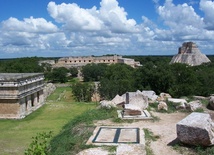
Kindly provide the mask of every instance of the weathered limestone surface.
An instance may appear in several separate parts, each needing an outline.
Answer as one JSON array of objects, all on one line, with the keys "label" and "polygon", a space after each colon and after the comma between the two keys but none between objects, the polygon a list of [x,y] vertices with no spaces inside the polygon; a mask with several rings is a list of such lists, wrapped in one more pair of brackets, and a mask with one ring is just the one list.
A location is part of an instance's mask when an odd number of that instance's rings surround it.
[{"label": "weathered limestone surface", "polygon": [[140,62],[133,59],[128,58],[124,58],[121,56],[115,55],[113,56],[99,56],[93,57],[95,56],[90,56],[72,57],[67,57],[61,58],[54,64],[50,64],[54,67],[64,67],[68,68],[73,67],[79,67],[84,66],[88,64],[94,63],[97,64],[101,63],[110,64],[121,63],[129,65],[132,67],[137,67],[141,66]]},{"label": "weathered limestone surface", "polygon": [[116,155],[134,155],[132,154],[141,155],[146,155],[146,153],[145,146],[142,144],[137,144],[139,145],[133,144],[128,144],[130,145],[124,144],[122,144],[118,146],[116,151]]},{"label": "weathered limestone surface", "polygon": [[125,102],[125,100],[122,96],[118,95],[117,95],[112,99],[112,103],[113,102],[117,105]]},{"label": "weathered limestone surface", "polygon": [[142,91],[142,93],[145,97],[146,95],[150,101],[155,102],[158,97],[154,91],[150,90],[144,90],[146,91]]},{"label": "weathered limestone surface", "polygon": [[144,94],[140,91],[135,91],[137,92],[128,92],[124,94],[121,96],[117,95],[110,101],[105,100],[101,101],[100,102],[101,107],[104,107],[108,108],[115,107],[120,105],[123,106],[124,110],[124,114],[129,115],[141,115],[142,111],[146,109],[148,106],[148,97],[143,95]]},{"label": "weathered limestone surface", "polygon": [[0,118],[7,119],[19,119],[23,118],[43,105],[44,103],[43,89],[44,83],[44,75],[41,73],[0,73],[0,83],[1,81],[0,90]]},{"label": "weathered limestone surface", "polygon": [[201,65],[202,63],[206,63],[210,62],[210,61],[205,54],[202,54],[198,48],[195,43],[191,42],[186,42],[181,45],[183,46],[179,48],[178,54],[173,57],[170,63],[183,63],[193,66]]},{"label": "weathered limestone surface", "polygon": [[187,109],[193,112],[194,111],[198,109],[202,108],[202,102],[201,104],[200,100],[195,100],[197,101],[192,101],[186,104],[186,109]]},{"label": "weathered limestone surface", "polygon": [[148,106],[148,97],[143,95],[142,93],[137,93],[132,97],[130,98],[129,103],[129,104],[134,105],[138,107],[141,107],[139,108],[143,110],[146,109]]},{"label": "weathered limestone surface", "polygon": [[112,107],[116,107],[116,104],[114,102],[105,100],[101,100],[103,101],[100,101],[100,106],[103,108],[111,109]]},{"label": "weathered limestone surface", "polygon": [[160,93],[159,98],[158,96],[157,101],[165,101],[169,98],[172,98],[170,94],[166,93]]},{"label": "weathered limestone surface", "polygon": [[109,154],[108,150],[105,150],[101,148],[89,148],[91,149],[87,149],[82,151],[77,154],[78,155],[109,155]]},{"label": "weathered limestone surface", "polygon": [[167,111],[168,110],[168,106],[165,102],[161,101],[160,101],[158,105],[158,110],[166,110]]},{"label": "weathered limestone surface", "polygon": [[186,107],[187,101],[184,99],[170,98],[168,98],[168,101],[173,103],[173,104],[176,108],[177,109],[185,109]]},{"label": "weathered limestone surface", "polygon": [[209,114],[193,112],[185,118],[176,124],[177,132],[177,138],[182,142],[186,144],[192,145],[209,146],[214,144],[214,136],[213,129],[214,125]]},{"label": "weathered limestone surface", "polygon": [[213,111],[214,109],[214,96],[210,96],[209,103],[210,106]]},{"label": "weathered limestone surface", "polygon": [[44,99],[46,99],[49,95],[55,91],[56,87],[53,83],[49,83],[45,85],[44,90]]}]

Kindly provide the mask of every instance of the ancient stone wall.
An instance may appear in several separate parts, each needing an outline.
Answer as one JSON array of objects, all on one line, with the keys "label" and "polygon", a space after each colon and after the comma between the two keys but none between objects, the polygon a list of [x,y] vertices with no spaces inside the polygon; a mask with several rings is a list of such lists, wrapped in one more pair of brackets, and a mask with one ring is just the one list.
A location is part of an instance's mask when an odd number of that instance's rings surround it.
[{"label": "ancient stone wall", "polygon": [[109,64],[120,63],[124,63],[133,67],[135,67],[140,64],[139,62],[135,62],[134,59],[122,58],[122,56],[115,55],[113,56],[100,56],[94,57],[96,56],[91,56],[73,57],[68,57],[60,58],[58,61],[53,67],[68,67],[66,68],[73,67],[79,67],[92,63],[97,63],[95,64],[102,63]]},{"label": "ancient stone wall", "polygon": [[0,118],[12,118],[19,119],[24,117],[40,107],[44,104],[43,90],[44,82],[44,76],[43,74],[31,73],[1,73],[0,76],[0,84],[1,82],[0,89]]},{"label": "ancient stone wall", "polygon": [[19,107],[18,100],[12,100],[0,99],[0,118],[17,118],[19,114]]},{"label": "ancient stone wall", "polygon": [[187,64],[191,66],[195,66],[200,65],[203,63],[206,63],[210,62],[210,61],[205,54],[202,54],[196,44],[192,42],[186,42],[182,44],[182,47],[179,47],[178,52],[178,54],[174,56],[173,57],[170,63],[183,63]]}]

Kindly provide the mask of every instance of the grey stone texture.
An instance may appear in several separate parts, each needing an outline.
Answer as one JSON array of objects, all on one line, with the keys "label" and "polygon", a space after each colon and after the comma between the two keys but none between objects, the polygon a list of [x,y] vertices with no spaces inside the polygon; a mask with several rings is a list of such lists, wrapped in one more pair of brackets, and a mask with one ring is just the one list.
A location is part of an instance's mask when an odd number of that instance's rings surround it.
[{"label": "grey stone texture", "polygon": [[49,95],[55,91],[56,87],[53,83],[47,83],[44,87],[44,99],[46,99]]},{"label": "grey stone texture", "polygon": [[185,118],[176,124],[177,134],[177,138],[183,143],[191,145],[202,146],[209,146],[214,144],[214,136],[213,129],[214,125],[209,114],[193,112]]},{"label": "grey stone texture", "polygon": [[188,110],[193,112],[194,111],[198,109],[201,109],[202,108],[202,104],[200,100],[194,100],[196,101],[192,101],[186,104],[186,109],[188,109]]},{"label": "grey stone texture", "polygon": [[210,96],[209,100],[209,104],[211,109],[214,110],[214,96]]},{"label": "grey stone texture", "polygon": [[[158,105],[158,110],[166,110],[167,112],[168,108],[168,104],[167,106],[166,102],[162,101],[160,101]],[[154,103],[153,102],[153,104],[154,104]]]},{"label": "grey stone texture", "polygon": [[0,73],[0,118],[7,119],[19,119],[23,118],[32,112],[40,107],[44,104],[43,88],[44,84],[44,75],[41,73]]},{"label": "grey stone texture", "polygon": [[180,47],[177,55],[173,56],[172,60],[171,60],[170,64],[175,63],[183,63],[187,64],[191,66],[195,66],[200,65],[203,63],[207,63],[210,62],[210,61],[206,55],[200,52],[200,51],[196,44],[192,42],[186,42],[182,44],[182,47]]}]

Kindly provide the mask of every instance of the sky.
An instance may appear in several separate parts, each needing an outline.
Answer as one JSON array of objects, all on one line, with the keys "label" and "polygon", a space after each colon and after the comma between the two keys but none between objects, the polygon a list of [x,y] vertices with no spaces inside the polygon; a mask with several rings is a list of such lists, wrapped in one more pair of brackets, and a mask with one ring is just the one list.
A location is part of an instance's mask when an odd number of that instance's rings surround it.
[{"label": "sky", "polygon": [[178,49],[183,44],[181,43],[190,41],[197,44],[202,53],[209,55],[214,53],[214,0],[120,0],[25,0],[0,0],[0,58],[6,58],[29,57],[33,56],[44,57],[84,56],[94,55],[99,56],[108,54],[129,55],[177,55]]}]

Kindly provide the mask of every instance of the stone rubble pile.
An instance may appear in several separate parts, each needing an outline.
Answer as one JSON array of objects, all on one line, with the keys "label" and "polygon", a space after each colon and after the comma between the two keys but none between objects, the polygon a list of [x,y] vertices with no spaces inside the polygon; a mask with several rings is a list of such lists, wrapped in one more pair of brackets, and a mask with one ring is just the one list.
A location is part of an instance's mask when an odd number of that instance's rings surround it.
[{"label": "stone rubble pile", "polygon": [[[194,111],[202,108],[202,104],[201,101],[202,99],[206,99],[208,98],[200,97],[196,97],[194,101],[189,102],[188,103],[186,99],[172,98],[170,94],[166,93],[160,93],[160,95],[156,95],[155,91],[149,90],[150,91],[145,90],[141,92],[142,91],[137,90],[136,92],[128,92],[120,96],[121,95],[117,95],[110,101],[104,100],[100,102],[101,107],[111,108],[112,107],[116,107],[120,106],[124,108],[125,113],[129,114],[130,115],[138,115],[144,110],[148,107],[149,104],[157,104],[158,110],[163,110],[167,111],[168,107],[167,103],[171,102],[174,107],[178,110],[181,109],[185,109],[193,112]],[[213,107],[214,108],[214,96],[210,98],[210,103]]]}]

